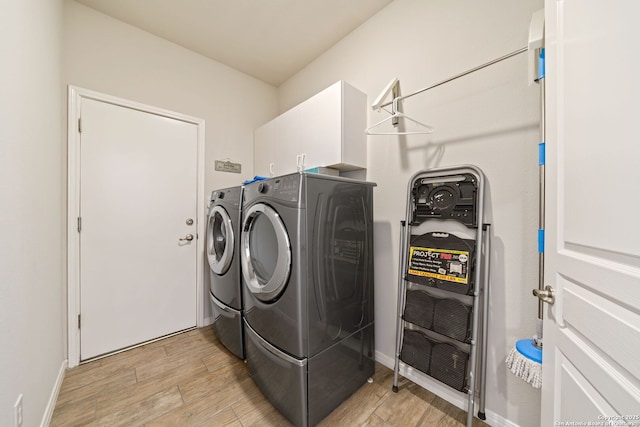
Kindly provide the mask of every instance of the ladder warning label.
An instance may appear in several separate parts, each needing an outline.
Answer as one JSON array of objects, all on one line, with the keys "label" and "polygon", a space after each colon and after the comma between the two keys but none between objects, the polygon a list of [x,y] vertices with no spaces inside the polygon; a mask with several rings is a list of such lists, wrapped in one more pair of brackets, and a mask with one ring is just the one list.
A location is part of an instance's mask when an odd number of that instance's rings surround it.
[{"label": "ladder warning label", "polygon": [[433,278],[439,280],[447,281],[464,284],[468,284],[469,258],[470,260],[469,251],[462,251],[431,248],[417,247],[410,247],[408,274]]}]

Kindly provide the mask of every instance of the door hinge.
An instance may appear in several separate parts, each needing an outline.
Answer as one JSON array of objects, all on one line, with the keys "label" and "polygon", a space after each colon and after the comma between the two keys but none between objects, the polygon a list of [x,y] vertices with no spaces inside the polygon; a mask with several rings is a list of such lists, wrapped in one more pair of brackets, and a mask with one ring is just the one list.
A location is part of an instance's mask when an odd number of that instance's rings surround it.
[{"label": "door hinge", "polygon": [[82,328],[81,327],[81,316],[79,313],[77,317],[78,319],[78,329]]},{"label": "door hinge", "polygon": [[78,118],[78,132],[81,133],[82,131],[82,125],[81,118]]},{"label": "door hinge", "polygon": [[78,217],[77,220],[77,231],[80,232],[81,232],[82,225],[81,218],[82,217]]}]

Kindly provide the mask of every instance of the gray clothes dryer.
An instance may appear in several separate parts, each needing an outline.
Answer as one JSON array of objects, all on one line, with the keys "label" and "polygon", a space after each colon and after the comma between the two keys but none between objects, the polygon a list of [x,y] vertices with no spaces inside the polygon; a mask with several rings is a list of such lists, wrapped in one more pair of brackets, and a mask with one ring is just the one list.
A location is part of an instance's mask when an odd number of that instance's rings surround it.
[{"label": "gray clothes dryer", "polygon": [[314,174],[297,173],[250,184],[245,187],[241,236],[241,251],[245,324],[246,359],[251,376],[269,400],[293,423],[300,426],[315,425],[363,384],[374,372],[373,242],[372,183]]},{"label": "gray clothes dryer", "polygon": [[233,354],[244,360],[244,348],[242,314],[242,301],[239,248],[240,238],[240,226],[243,188],[239,186],[213,191],[211,195],[207,226],[206,250],[210,271],[210,301],[213,319],[213,329],[220,340]]}]

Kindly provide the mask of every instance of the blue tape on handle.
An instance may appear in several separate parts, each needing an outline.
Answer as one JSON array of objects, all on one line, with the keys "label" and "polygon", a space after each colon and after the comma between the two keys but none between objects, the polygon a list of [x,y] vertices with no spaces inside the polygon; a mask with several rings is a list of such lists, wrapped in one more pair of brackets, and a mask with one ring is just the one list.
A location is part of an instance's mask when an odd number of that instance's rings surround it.
[{"label": "blue tape on handle", "polygon": [[544,253],[544,242],[545,240],[544,229],[539,229],[538,232],[538,252],[540,253]]},{"label": "blue tape on handle", "polygon": [[542,48],[539,55],[538,62],[538,79],[543,79],[545,76],[545,50],[546,49]]},{"label": "blue tape on handle", "polygon": [[541,142],[540,144],[539,142],[539,165],[545,165],[546,161],[546,147],[545,142]]}]

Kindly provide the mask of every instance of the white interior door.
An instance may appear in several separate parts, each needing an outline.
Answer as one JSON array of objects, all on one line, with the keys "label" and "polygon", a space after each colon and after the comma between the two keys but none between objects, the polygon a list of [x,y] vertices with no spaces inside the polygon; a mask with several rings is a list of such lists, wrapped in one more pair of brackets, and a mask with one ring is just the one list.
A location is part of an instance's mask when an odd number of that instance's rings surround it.
[{"label": "white interior door", "polygon": [[548,174],[547,201],[546,283],[556,289],[556,303],[545,308],[544,331],[542,409],[542,426],[565,425],[560,422],[573,422],[582,425],[640,425],[640,196],[640,146],[638,135],[640,87],[637,82],[640,71],[637,49],[640,32],[637,18],[640,14],[640,3],[634,0],[615,1],[546,0],[547,170]]},{"label": "white interior door", "polygon": [[192,123],[83,97],[81,102],[80,163],[80,213],[81,221],[80,244],[80,359],[84,360],[191,327],[196,326],[196,240],[198,127]]}]

